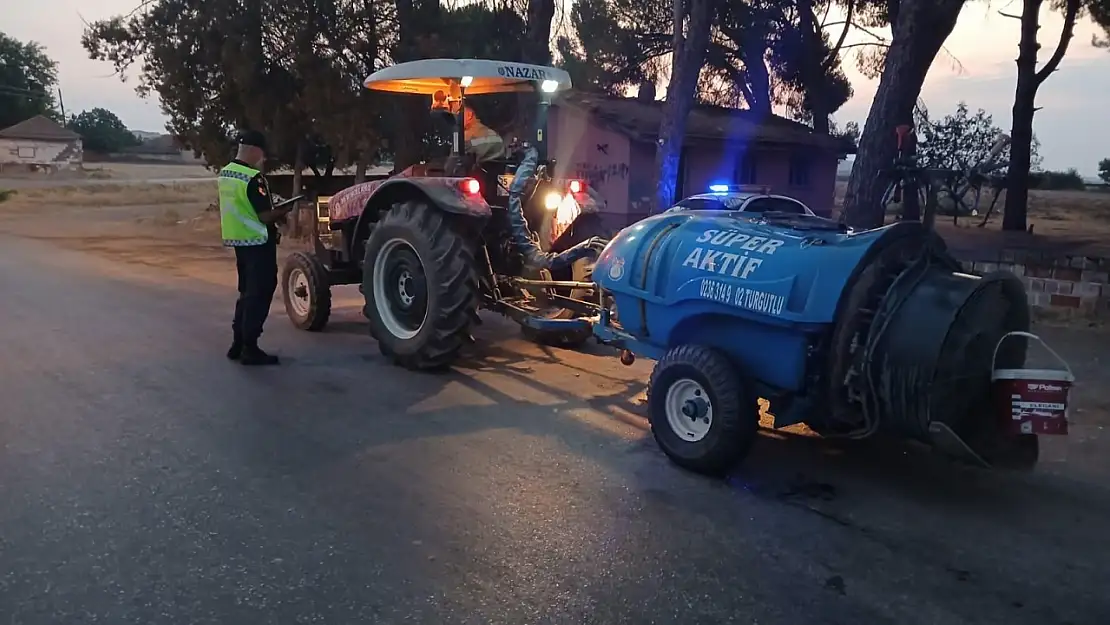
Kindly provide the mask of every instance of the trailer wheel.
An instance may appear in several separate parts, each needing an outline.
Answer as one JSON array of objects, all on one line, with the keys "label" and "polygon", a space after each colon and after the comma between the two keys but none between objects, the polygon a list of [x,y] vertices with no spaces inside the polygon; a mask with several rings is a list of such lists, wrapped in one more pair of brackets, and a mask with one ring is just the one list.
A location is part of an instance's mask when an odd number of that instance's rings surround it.
[{"label": "trailer wheel", "polygon": [[746,456],[757,434],[759,421],[758,404],[744,386],[741,374],[723,354],[711,348],[698,345],[681,345],[670,350],[656,364],[651,375],[648,394],[649,418],[654,438],[667,456],[679,466],[698,473],[715,476],[723,475]]},{"label": "trailer wheel", "polygon": [[282,281],[283,302],[288,316],[296,328],[314,332],[321,331],[329,321],[331,309],[331,286],[327,269],[317,257],[303,252],[294,252],[287,260],[283,268]]},{"label": "trailer wheel", "polygon": [[416,370],[442,369],[450,365],[470,336],[470,330],[478,303],[478,291],[474,260],[474,242],[453,227],[451,216],[421,201],[407,201],[386,212],[367,240],[363,270],[364,313],[370,322],[371,334],[378,342],[381,353],[399,365]]}]

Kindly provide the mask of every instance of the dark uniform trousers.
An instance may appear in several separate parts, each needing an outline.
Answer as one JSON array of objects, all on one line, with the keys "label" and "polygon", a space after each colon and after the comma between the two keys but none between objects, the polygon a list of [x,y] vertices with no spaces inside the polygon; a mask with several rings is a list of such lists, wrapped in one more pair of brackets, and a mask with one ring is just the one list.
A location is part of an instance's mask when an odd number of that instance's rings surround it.
[{"label": "dark uniform trousers", "polygon": [[277,286],[278,272],[276,253],[276,246],[271,236],[271,241],[261,245],[235,247],[239,297],[236,303],[233,330],[235,339],[246,345],[255,345],[262,333]]}]

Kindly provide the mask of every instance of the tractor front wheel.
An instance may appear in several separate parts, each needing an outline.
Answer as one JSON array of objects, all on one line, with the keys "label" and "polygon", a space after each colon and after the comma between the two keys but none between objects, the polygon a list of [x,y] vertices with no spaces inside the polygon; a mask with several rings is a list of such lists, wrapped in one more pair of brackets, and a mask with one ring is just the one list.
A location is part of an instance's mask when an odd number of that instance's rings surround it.
[{"label": "tractor front wheel", "polygon": [[366,242],[362,289],[365,300],[364,313],[370,323],[371,333],[378,342],[380,351],[399,365],[416,370],[442,369],[450,365],[470,338],[470,330],[478,303],[478,289],[474,263],[474,242],[452,224],[452,216],[422,201],[408,201],[387,211]]},{"label": "tractor front wheel", "polygon": [[328,322],[330,315],[332,302],[330,281],[327,269],[317,257],[303,252],[294,252],[286,261],[282,275],[282,289],[284,305],[288,316],[296,328],[303,330],[316,332],[322,330]]}]

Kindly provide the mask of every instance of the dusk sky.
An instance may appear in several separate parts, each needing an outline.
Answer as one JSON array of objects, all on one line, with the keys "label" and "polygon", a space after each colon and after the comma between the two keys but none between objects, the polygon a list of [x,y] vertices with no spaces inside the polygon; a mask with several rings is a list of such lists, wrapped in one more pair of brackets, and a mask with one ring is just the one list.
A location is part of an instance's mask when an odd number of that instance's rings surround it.
[{"label": "dusk sky", "polygon": [[[59,64],[60,82],[67,114],[96,106],[113,110],[132,130],[162,131],[164,122],[157,100],[141,100],[134,92],[135,80],[124,83],[112,74],[111,66],[89,60],[79,42],[84,20],[91,21],[129,11],[138,4],[138,0],[47,0],[40,4],[1,0],[5,7],[1,29],[11,37],[40,42]],[[1019,22],[999,15],[997,11],[1020,12],[1020,2],[1013,0],[994,1],[969,3],[948,43],[929,74],[922,96],[934,117],[952,111],[961,99],[973,109],[984,108],[994,116],[996,124],[1008,130],[1014,87]],[[1036,116],[1035,131],[1042,144],[1043,167],[1050,169],[1076,168],[1087,177],[1094,177],[1099,159],[1110,157],[1110,126],[1106,122],[1106,104],[1110,96],[1110,51],[1092,47],[1091,39],[1097,28],[1086,21],[1077,27],[1076,37],[1059,70],[1042,86],[1036,103],[1043,108]],[[834,116],[840,123],[865,120],[877,84],[858,75],[850,58],[845,61],[856,95]],[[1042,61],[1052,53],[1060,30],[1061,18],[1045,9],[1041,25]]]}]

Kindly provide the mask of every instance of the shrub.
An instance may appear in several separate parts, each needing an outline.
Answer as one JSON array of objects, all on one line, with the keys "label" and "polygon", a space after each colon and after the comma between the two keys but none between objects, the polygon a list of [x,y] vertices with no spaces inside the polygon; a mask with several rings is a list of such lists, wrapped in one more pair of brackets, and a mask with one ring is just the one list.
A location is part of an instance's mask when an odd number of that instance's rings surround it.
[{"label": "shrub", "polygon": [[1051,171],[1035,172],[1030,174],[1030,187],[1045,190],[1085,190],[1085,183],[1082,177],[1077,170],[1073,168],[1066,171]]}]

